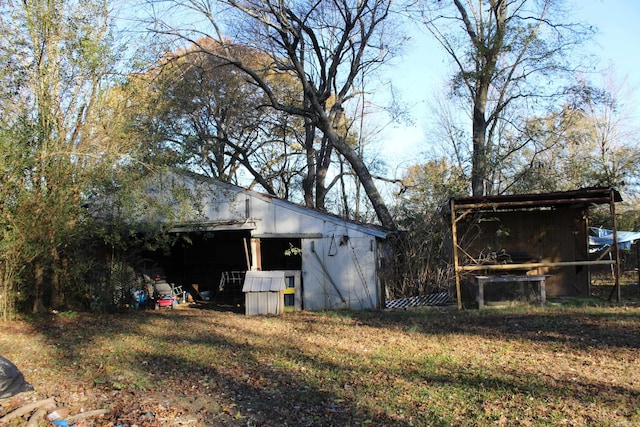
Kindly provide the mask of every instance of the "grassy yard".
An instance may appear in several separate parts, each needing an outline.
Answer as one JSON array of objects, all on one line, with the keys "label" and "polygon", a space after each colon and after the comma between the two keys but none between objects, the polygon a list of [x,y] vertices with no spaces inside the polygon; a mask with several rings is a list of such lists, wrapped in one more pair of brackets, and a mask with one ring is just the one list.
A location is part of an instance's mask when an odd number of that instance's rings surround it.
[{"label": "grassy yard", "polygon": [[[636,306],[551,306],[485,310],[427,309],[385,312],[299,312],[277,317],[248,317],[233,313],[192,307],[172,310],[138,311],[102,316],[66,313],[1,325],[0,353],[18,365],[36,392],[19,394],[1,403],[0,417],[27,402],[52,397],[71,414],[98,409],[109,409],[106,415],[78,425],[136,426],[363,426],[627,426],[640,425],[640,309]],[[9,423],[24,426],[24,418]]]}]

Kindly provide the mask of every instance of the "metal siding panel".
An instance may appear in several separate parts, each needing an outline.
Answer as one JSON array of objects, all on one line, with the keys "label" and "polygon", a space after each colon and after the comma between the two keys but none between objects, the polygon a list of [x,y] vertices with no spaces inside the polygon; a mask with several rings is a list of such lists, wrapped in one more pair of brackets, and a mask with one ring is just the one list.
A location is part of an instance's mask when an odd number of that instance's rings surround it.
[{"label": "metal siding panel", "polygon": [[250,292],[245,294],[245,311],[246,315],[254,315],[258,314],[258,308],[256,294]]},{"label": "metal siding panel", "polygon": [[325,295],[322,268],[318,260],[314,255],[314,251],[320,254],[324,253],[323,244],[324,240],[319,239],[315,240],[302,240],[302,278],[303,286],[302,291],[303,309],[312,311],[317,310],[323,310],[328,309],[325,299]]},{"label": "metal siding panel", "polygon": [[242,289],[243,292],[257,292],[280,291],[286,288],[285,279],[284,281],[285,276],[283,271],[246,271],[245,280]]},{"label": "metal siding panel", "polygon": [[[302,241],[303,249],[302,255],[303,275],[303,304],[305,310],[320,310],[346,308],[357,309],[379,309],[379,297],[375,251],[371,251],[371,237],[364,234],[357,235],[353,233],[346,244],[340,245],[334,235],[336,249],[334,255],[328,256],[331,245],[331,237],[320,240]],[[334,228],[334,233],[342,231]],[[312,242],[315,253],[311,250]],[[340,298],[340,293],[345,301]]]},{"label": "metal siding panel", "polygon": [[268,293],[260,292],[261,293],[257,293],[258,303],[258,310],[259,314],[265,314],[269,313],[268,297]]},{"label": "metal siding panel", "polygon": [[264,304],[265,309],[264,314],[282,314],[284,311],[283,304],[284,306],[284,295],[283,290],[279,292],[265,292],[261,293],[263,298]]}]

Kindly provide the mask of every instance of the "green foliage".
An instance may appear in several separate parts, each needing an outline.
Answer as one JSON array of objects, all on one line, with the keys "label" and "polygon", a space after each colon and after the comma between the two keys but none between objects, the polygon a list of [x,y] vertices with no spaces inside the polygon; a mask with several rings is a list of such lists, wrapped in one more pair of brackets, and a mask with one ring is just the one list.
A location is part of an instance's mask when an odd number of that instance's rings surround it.
[{"label": "green foliage", "polygon": [[0,56],[13,59],[5,70],[12,85],[7,89],[13,96],[0,99],[2,111],[0,127],[7,130],[0,148],[5,167],[2,189],[4,233],[0,260],[4,261],[4,275],[21,284],[20,288],[14,287],[12,298],[19,294],[32,303],[32,311],[40,311],[46,307],[60,307],[64,302],[68,258],[65,253],[83,221],[81,202],[85,181],[85,172],[95,159],[95,152],[89,149],[87,125],[93,112],[89,106],[98,101],[97,90],[105,72],[108,20],[102,3],[85,2],[81,5],[62,1],[17,2],[9,1],[2,4],[0,12]]},{"label": "green foliage", "polygon": [[284,255],[287,256],[300,256],[302,253],[302,249],[297,247],[294,247],[293,244],[289,243],[289,249],[285,250]]},{"label": "green foliage", "polygon": [[0,58],[6,61],[0,72],[3,82],[0,94],[0,265],[1,317],[10,318],[16,310],[37,312],[82,305],[89,302],[88,274],[100,269],[98,243],[113,245],[124,242],[135,226],[132,217],[121,220],[110,228],[96,221],[95,205],[89,202],[137,181],[148,166],[140,167],[140,148],[125,131],[127,98],[122,91],[115,93],[105,89],[113,83],[109,74],[116,65],[115,49],[110,11],[102,0],[75,2],[63,0],[46,1],[36,0],[27,2],[9,1],[0,3]]}]

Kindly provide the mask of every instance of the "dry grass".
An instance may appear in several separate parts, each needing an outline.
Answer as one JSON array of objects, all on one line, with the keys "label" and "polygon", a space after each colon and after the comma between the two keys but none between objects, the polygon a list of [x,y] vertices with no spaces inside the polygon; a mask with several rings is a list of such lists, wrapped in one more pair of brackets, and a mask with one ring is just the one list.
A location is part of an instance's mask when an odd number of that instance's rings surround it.
[{"label": "dry grass", "polygon": [[640,308],[633,306],[547,306],[478,311],[439,309],[370,313],[336,312],[317,313],[301,312],[278,317],[248,317],[238,314],[192,308],[187,309],[132,312],[105,316],[83,315],[56,315],[4,325],[0,334],[0,352],[18,366],[37,391],[19,395],[3,403],[0,415],[30,400],[53,396],[72,413],[105,407],[111,411],[94,425],[115,426],[229,425],[356,426],[366,425],[423,426],[550,426],[559,425],[628,426],[640,424],[640,355]]}]

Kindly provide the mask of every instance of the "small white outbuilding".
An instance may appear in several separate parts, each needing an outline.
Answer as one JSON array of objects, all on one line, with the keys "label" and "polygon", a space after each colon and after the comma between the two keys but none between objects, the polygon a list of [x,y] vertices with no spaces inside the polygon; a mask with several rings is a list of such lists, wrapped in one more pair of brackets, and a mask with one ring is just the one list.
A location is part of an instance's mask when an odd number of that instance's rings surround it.
[{"label": "small white outbuilding", "polygon": [[286,288],[285,283],[285,275],[284,271],[248,271],[246,273],[242,291],[245,295],[245,312],[247,315],[270,314],[280,314],[284,313],[284,292]]}]

